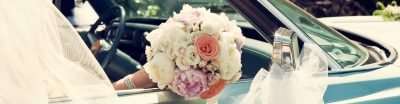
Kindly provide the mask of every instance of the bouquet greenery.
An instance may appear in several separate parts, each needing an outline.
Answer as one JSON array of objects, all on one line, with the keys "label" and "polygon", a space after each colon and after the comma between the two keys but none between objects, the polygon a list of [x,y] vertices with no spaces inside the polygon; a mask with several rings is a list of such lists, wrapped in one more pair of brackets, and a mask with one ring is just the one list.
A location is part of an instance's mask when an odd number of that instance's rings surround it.
[{"label": "bouquet greenery", "polygon": [[375,10],[373,13],[374,16],[379,15],[383,17],[385,19],[383,20],[390,21],[399,21],[400,19],[400,5],[399,7],[396,1],[391,1],[393,2],[385,7],[383,3],[381,2],[377,2],[377,6],[378,10]]}]

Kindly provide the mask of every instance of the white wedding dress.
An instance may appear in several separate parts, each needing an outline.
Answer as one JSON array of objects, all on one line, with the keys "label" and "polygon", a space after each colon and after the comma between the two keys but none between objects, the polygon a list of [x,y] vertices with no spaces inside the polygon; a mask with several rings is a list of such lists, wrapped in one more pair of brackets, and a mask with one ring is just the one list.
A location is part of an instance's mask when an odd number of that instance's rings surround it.
[{"label": "white wedding dress", "polygon": [[102,69],[74,29],[65,18],[54,6],[50,0],[0,0],[0,104],[45,104],[49,103],[49,98],[61,97],[65,97],[72,103],[97,103],[112,104],[117,97],[110,82]]}]

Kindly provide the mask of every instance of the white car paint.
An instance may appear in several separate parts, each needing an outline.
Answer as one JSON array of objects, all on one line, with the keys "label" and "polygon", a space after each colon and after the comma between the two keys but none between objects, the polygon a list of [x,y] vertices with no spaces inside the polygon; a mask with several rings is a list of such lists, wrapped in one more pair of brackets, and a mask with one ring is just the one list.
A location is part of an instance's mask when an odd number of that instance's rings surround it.
[{"label": "white car paint", "polygon": [[[334,17],[320,18],[319,20],[325,24],[332,27],[343,30],[360,34],[366,36],[395,48],[399,54],[400,46],[400,21],[393,22],[384,21],[382,17],[378,16],[349,16],[347,17]],[[350,83],[358,82],[363,81],[370,81],[383,79],[396,78],[400,78],[400,62],[398,57],[394,64],[386,66],[382,68],[369,72],[357,74],[346,76],[334,76],[328,78],[330,85]],[[356,98],[348,99],[340,101],[332,102],[330,103],[340,104],[344,104],[362,102],[367,101],[365,102],[372,101],[392,97],[400,96],[400,86],[396,86],[396,87],[380,91],[370,94],[361,96]],[[364,90],[372,90],[378,87],[375,86],[359,84],[360,87],[353,89],[358,90],[365,88]]]},{"label": "white car paint", "polygon": [[[361,34],[365,36],[371,37],[373,39],[384,43],[389,45],[393,47],[399,52],[400,48],[400,21],[384,21],[382,17],[380,16],[348,16],[346,17],[334,17],[320,18],[319,20],[325,24],[329,26],[347,31],[348,31]],[[400,66],[400,62],[398,59],[394,64]]]}]

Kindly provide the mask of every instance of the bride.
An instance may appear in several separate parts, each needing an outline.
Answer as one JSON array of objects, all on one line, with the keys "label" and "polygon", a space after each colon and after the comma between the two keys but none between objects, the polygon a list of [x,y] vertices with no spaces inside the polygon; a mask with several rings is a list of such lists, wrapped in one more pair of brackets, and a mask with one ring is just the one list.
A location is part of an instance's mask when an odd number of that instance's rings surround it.
[{"label": "bride", "polygon": [[[87,48],[77,33],[62,14],[54,7],[50,0],[1,0],[0,3],[0,90],[0,104],[45,104],[49,102],[48,98],[63,97],[67,97],[73,103],[100,103],[109,104],[115,101],[117,97],[113,85],[109,80],[91,53]],[[148,80],[140,81],[132,80],[136,83],[140,83],[136,87],[147,87],[152,85]],[[125,81],[119,81],[114,84],[115,89],[125,89],[129,87],[124,84]],[[143,70],[133,75],[134,76],[148,78]],[[132,79],[132,74],[126,78]],[[149,83],[141,86],[141,83]]]}]

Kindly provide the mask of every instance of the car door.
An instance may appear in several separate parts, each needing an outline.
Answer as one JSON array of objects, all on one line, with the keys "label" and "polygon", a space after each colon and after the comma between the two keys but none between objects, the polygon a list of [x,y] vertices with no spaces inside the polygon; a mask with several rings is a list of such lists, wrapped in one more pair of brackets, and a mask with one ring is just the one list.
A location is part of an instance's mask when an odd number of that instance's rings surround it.
[{"label": "car door", "polygon": [[[355,40],[351,40],[347,37],[328,27],[318,21],[313,17],[287,1],[281,0],[250,0],[246,1],[236,0],[228,0],[229,3],[240,13],[263,35],[268,35],[272,36],[271,32],[276,31],[277,27],[285,27],[295,31],[301,40],[299,44],[302,42],[317,44],[324,50],[326,56],[329,57],[329,67],[331,71],[329,73],[329,78],[325,79],[329,84],[328,88],[325,93],[324,98],[325,103],[395,103],[400,101],[400,94],[396,94],[396,93],[400,87],[400,73],[399,66],[390,65],[397,59],[397,53],[392,47],[388,47],[378,42],[377,45],[386,51],[386,55],[389,59],[386,61],[376,61],[368,63],[366,61],[370,58],[368,51]],[[226,88],[219,99],[220,103],[235,103],[240,102],[242,98],[246,95],[250,86],[251,80],[242,80],[242,82],[230,85]],[[271,25],[275,23],[279,25]]]}]

